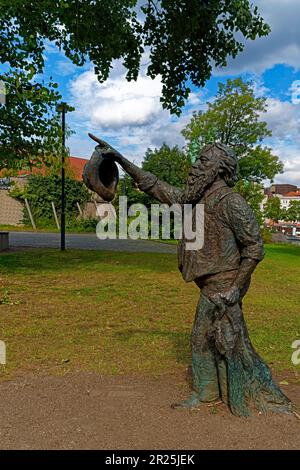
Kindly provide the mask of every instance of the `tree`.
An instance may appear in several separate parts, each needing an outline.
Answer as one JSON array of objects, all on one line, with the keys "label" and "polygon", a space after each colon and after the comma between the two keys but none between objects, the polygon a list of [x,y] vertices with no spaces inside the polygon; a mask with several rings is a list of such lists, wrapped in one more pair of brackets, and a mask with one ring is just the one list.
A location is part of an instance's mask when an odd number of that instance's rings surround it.
[{"label": "tree", "polygon": [[41,83],[32,83],[32,74],[20,70],[16,71],[10,71],[0,75],[0,80],[5,91],[5,102],[0,103],[0,169],[22,169],[34,166],[38,166],[44,163],[52,164],[61,146],[61,126],[55,108],[61,96],[56,89],[56,84],[50,81],[46,86]]},{"label": "tree", "polygon": [[299,222],[300,220],[300,199],[299,201],[293,200],[294,201],[290,201],[290,203],[285,215],[285,220],[286,220],[294,222]]},{"label": "tree", "polygon": [[264,215],[267,219],[271,219],[275,222],[277,222],[285,217],[284,212],[281,208],[281,202],[279,197],[273,197],[268,199],[268,200],[264,206]]},{"label": "tree", "polygon": [[107,79],[113,59],[121,59],[127,70],[127,80],[136,79],[140,69],[142,54],[149,52],[148,76],[153,78],[159,75],[163,83],[162,96],[163,106],[178,114],[190,92],[188,81],[197,86],[203,86],[212,73],[212,66],[226,66],[228,57],[234,57],[243,50],[242,40],[238,40],[236,33],[240,33],[240,37],[253,40],[257,37],[267,35],[270,29],[261,17],[257,8],[252,6],[249,0],[147,0],[139,7],[136,0],[45,0],[34,2],[30,0],[2,0],[0,7],[0,60],[14,68],[32,67],[37,72],[43,72],[45,44],[50,41],[65,51],[65,55],[75,64],[81,66],[89,60],[93,63],[96,75],[101,82]]},{"label": "tree", "polygon": [[[182,150],[177,146],[171,148],[166,144],[164,143],[161,148],[152,150],[148,148],[146,152],[145,157],[142,163],[142,167],[145,171],[149,171],[156,175],[159,179],[177,187],[183,188],[185,186],[189,169],[191,164],[190,157]],[[157,203],[157,201],[139,190],[132,179],[126,175],[120,180],[120,182],[114,203],[117,208],[117,201],[119,196],[123,195],[127,195],[128,204],[140,203],[148,206],[152,203]]]},{"label": "tree", "polygon": [[119,196],[127,196],[127,201],[128,207],[133,204],[140,204],[147,205],[151,204],[151,199],[144,193],[139,190],[137,186],[131,178],[126,174],[120,179],[117,189],[115,197],[113,201],[114,206],[118,211],[119,207]]},{"label": "tree", "polygon": [[142,168],[153,173],[161,180],[167,182],[172,185],[181,188],[185,186],[191,162],[189,156],[177,146],[170,148],[165,142],[160,149],[153,150],[149,149],[146,151],[145,158],[142,164]]},{"label": "tree", "polygon": [[194,114],[190,122],[182,132],[187,141],[188,148],[197,146],[199,150],[205,145],[214,141],[220,141],[234,149],[239,159],[240,178],[259,183],[265,179],[273,180],[276,174],[282,172],[283,166],[277,156],[273,155],[270,148],[262,145],[263,140],[271,135],[271,131],[267,127],[267,123],[261,120],[261,116],[266,110],[266,99],[255,97],[253,86],[251,82],[245,82],[240,78],[233,80],[229,79],[226,84],[219,83],[217,98],[212,102],[207,103],[208,108],[206,112],[199,112]]},{"label": "tree", "polygon": [[[54,221],[53,212],[51,204],[53,202],[59,215],[61,211],[61,178],[57,175],[53,174],[48,176],[32,175],[29,178],[25,188],[16,187],[9,193],[14,197],[21,200],[28,199],[35,220],[38,226],[45,226],[54,225]],[[77,201],[82,207],[90,198],[89,192],[84,184],[71,178],[67,177],[65,183],[67,197],[66,202],[66,217],[68,223],[78,215]],[[29,223],[28,218],[27,211],[24,211],[24,222]]]}]

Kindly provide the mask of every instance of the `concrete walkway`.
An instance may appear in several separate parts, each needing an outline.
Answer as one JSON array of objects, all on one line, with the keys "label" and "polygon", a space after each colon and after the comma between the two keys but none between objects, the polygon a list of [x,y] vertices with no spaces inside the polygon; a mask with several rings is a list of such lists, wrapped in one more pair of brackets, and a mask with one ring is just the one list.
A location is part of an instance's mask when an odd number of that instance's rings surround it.
[{"label": "concrete walkway", "polygon": [[[176,253],[176,245],[145,240],[99,240],[95,234],[66,234],[66,248],[97,250],[102,250],[134,252],[146,252],[169,253]],[[10,246],[13,248],[17,247],[52,248],[60,248],[60,234],[56,233],[18,232],[10,232]]]}]

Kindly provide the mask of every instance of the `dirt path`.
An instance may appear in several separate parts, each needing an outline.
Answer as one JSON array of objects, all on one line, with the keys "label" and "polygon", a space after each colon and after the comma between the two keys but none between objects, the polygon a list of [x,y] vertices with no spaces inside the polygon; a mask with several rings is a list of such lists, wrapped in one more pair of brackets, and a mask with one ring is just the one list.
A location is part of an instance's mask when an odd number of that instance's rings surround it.
[{"label": "dirt path", "polygon": [[[105,377],[88,373],[62,377],[35,377],[0,383],[0,417],[1,421],[0,434],[0,449],[175,449],[300,449],[300,420],[292,416],[280,415],[256,416],[246,419],[237,418],[231,415],[224,405],[203,408],[193,411],[180,411],[169,408],[171,403],[186,395],[187,389],[183,379],[181,384],[171,378],[145,379],[130,377]],[[299,407],[300,404],[300,386],[290,385],[284,389]]]}]

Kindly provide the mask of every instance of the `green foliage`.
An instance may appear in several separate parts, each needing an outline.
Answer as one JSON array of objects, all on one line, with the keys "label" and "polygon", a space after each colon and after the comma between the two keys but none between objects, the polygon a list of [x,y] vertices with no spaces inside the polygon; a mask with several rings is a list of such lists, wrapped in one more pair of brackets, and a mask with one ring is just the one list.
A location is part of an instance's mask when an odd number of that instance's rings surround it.
[{"label": "green foliage", "polygon": [[[190,92],[187,81],[191,81],[195,86],[203,86],[210,77],[213,64],[217,66],[226,66],[228,57],[234,57],[243,50],[242,40],[237,39],[237,31],[244,38],[253,40],[257,37],[267,35],[270,30],[259,14],[257,7],[253,7],[249,0],[191,0],[187,1],[177,0],[145,1],[141,7],[137,7],[137,0],[47,0],[32,1],[28,0],[2,0],[0,6],[0,60],[14,68],[24,68],[33,75],[43,70],[45,44],[49,40],[64,50],[65,54],[74,64],[81,66],[88,61],[92,62],[99,81],[107,80],[113,59],[122,59],[124,65],[127,69],[127,80],[137,79],[143,52],[150,50],[147,73],[152,79],[160,75],[163,83],[162,96],[163,106],[178,114]],[[138,16],[139,12],[143,17],[142,22]]]},{"label": "green foliage", "polygon": [[[28,183],[23,191],[17,188],[9,193],[14,197],[21,199],[28,199],[36,225],[40,227],[54,226],[54,218],[51,204],[53,201],[58,215],[60,215],[61,209],[61,178],[55,175],[45,177],[33,175],[28,178]],[[66,178],[65,184],[66,192],[66,218],[67,224],[72,221],[78,214],[77,202],[83,206],[90,198],[87,188],[80,182],[70,178]],[[24,211],[24,219],[25,225],[29,223],[28,215],[26,209]]]},{"label": "green foliage", "polygon": [[96,231],[96,227],[99,221],[99,219],[91,217],[87,218],[81,218],[75,217],[73,214],[73,217],[69,217],[66,224],[66,230],[71,232],[90,233],[95,233]]},{"label": "green foliage", "polygon": [[0,169],[22,169],[34,166],[40,166],[50,158],[51,165],[52,156],[58,154],[61,149],[61,126],[55,108],[60,98],[60,94],[56,90],[57,85],[51,81],[46,85],[37,82],[33,83],[31,73],[16,69],[0,75],[0,80],[5,84],[6,98],[6,104],[0,104]]},{"label": "green foliage", "polygon": [[146,152],[145,158],[142,164],[142,168],[147,171],[149,171],[157,176],[161,180],[167,182],[172,185],[181,188],[185,186],[190,166],[191,166],[191,160],[187,154],[176,146],[171,148],[164,143],[160,149],[150,150],[149,148]]},{"label": "green foliage", "polygon": [[187,151],[191,162],[193,165],[196,161],[198,157],[201,150],[201,145],[198,139],[194,138],[192,138],[187,148]]},{"label": "green foliage", "polygon": [[0,293],[0,305],[10,305],[10,306],[14,305],[18,305],[22,302],[18,301],[12,301],[10,297],[10,292],[6,289],[4,289],[2,298]]},{"label": "green foliage", "polygon": [[270,219],[276,222],[284,218],[284,213],[282,209],[281,208],[281,203],[279,197],[273,197],[268,199],[268,200],[264,206],[264,214],[265,218]]},{"label": "green foliage", "polygon": [[293,200],[295,201],[290,201],[289,207],[284,215],[284,219],[289,221],[294,222],[300,221],[300,199],[299,201]]},{"label": "green foliage", "polygon": [[226,84],[219,83],[218,88],[218,92],[216,98],[212,103],[208,102],[208,110],[204,112],[195,113],[190,123],[182,133],[189,141],[193,138],[198,139],[202,146],[216,140],[220,141],[229,146],[233,147],[238,156],[241,156],[258,141],[262,141],[264,137],[271,134],[267,129],[267,124],[259,120],[260,114],[266,111],[265,98],[255,98],[253,88],[251,82],[244,82],[240,77],[233,80],[229,79]]},{"label": "green foliage", "polygon": [[[172,148],[165,144],[163,144],[161,148],[153,150],[149,149],[146,152],[145,158],[141,165],[143,169],[152,173],[161,180],[167,182],[172,185],[181,188],[185,186],[191,162],[190,157],[176,146]],[[152,203],[157,204],[156,200],[150,196],[140,191],[132,179],[126,175],[120,181],[115,199],[113,203],[117,211],[118,210],[119,200],[119,196],[126,195],[127,199],[128,207],[133,204],[142,204],[149,208]],[[173,238],[174,224],[173,216],[171,213],[171,231],[170,229],[171,238]],[[161,226],[160,228],[160,237],[162,237]],[[149,219],[149,231],[150,229],[150,217]]]},{"label": "green foliage", "polygon": [[197,142],[200,150],[204,145],[217,141],[222,142],[234,149],[239,159],[240,177],[251,181],[260,182],[267,178],[273,180],[277,173],[282,172],[283,166],[277,156],[273,155],[271,149],[261,145],[264,138],[271,136],[271,131],[267,127],[267,123],[261,120],[262,113],[266,112],[266,98],[255,98],[253,83],[244,81],[240,78],[233,80],[229,79],[226,84],[220,83],[216,99],[212,103],[207,103],[208,107],[207,111],[195,113],[190,122],[182,132],[187,141],[188,147],[194,149]]},{"label": "green foliage", "polygon": [[179,108],[183,106],[184,100],[188,97],[190,90],[186,84],[187,78],[196,86],[204,86],[206,80],[210,78],[213,63],[217,66],[227,66],[227,56],[234,57],[244,49],[242,43],[237,41],[235,32],[240,31],[245,38],[254,39],[269,33],[269,28],[259,16],[257,8],[252,9],[249,0],[213,0],[207,1],[192,0],[185,2],[178,0],[163,0],[159,2],[148,1],[143,10],[146,16],[143,32],[146,38],[146,45],[150,46],[150,56],[151,64],[148,69],[148,73],[152,78],[161,73],[163,86],[163,103],[173,112],[177,112]]},{"label": "green foliage", "polygon": [[117,211],[119,207],[119,196],[126,196],[127,198],[128,206],[139,203],[148,206],[151,199],[148,195],[143,192],[139,190],[136,184],[131,177],[126,174],[120,179],[118,186],[115,198],[114,197],[113,204]]},{"label": "green foliage", "polygon": [[265,227],[264,226],[261,230],[261,233],[264,245],[265,244],[271,244],[272,242],[272,234],[270,230]]},{"label": "green foliage", "polygon": [[260,146],[262,145],[258,145],[253,148],[249,148],[246,153],[239,161],[239,170],[241,178],[247,178],[252,181],[260,182],[267,178],[273,180],[276,175],[283,172],[283,166],[282,162],[280,162],[278,157],[272,154],[271,148]]},{"label": "green foliage", "polygon": [[[149,171],[159,178],[159,179],[177,187],[183,188],[185,186],[191,162],[190,157],[183,151],[176,146],[171,148],[164,143],[160,149],[148,149],[146,152],[144,161],[142,163],[142,167],[145,171]],[[118,208],[118,198],[122,195],[126,195],[128,199],[128,205],[136,203],[140,203],[149,207],[151,203],[157,203],[157,201],[141,191],[138,188],[132,179],[126,175],[120,180],[120,181],[114,202],[114,206]]]}]

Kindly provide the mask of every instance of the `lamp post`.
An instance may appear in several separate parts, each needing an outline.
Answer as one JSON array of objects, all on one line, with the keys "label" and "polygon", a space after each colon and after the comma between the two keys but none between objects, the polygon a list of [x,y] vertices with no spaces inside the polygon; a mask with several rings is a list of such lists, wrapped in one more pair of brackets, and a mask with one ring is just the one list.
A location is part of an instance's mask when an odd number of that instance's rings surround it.
[{"label": "lamp post", "polygon": [[65,249],[65,207],[66,203],[65,188],[65,157],[66,145],[65,147],[66,139],[66,112],[74,110],[70,107],[65,102],[61,102],[57,107],[57,112],[60,112],[62,117],[62,143],[61,166],[61,222],[60,226],[61,240],[61,250],[64,251]]}]

